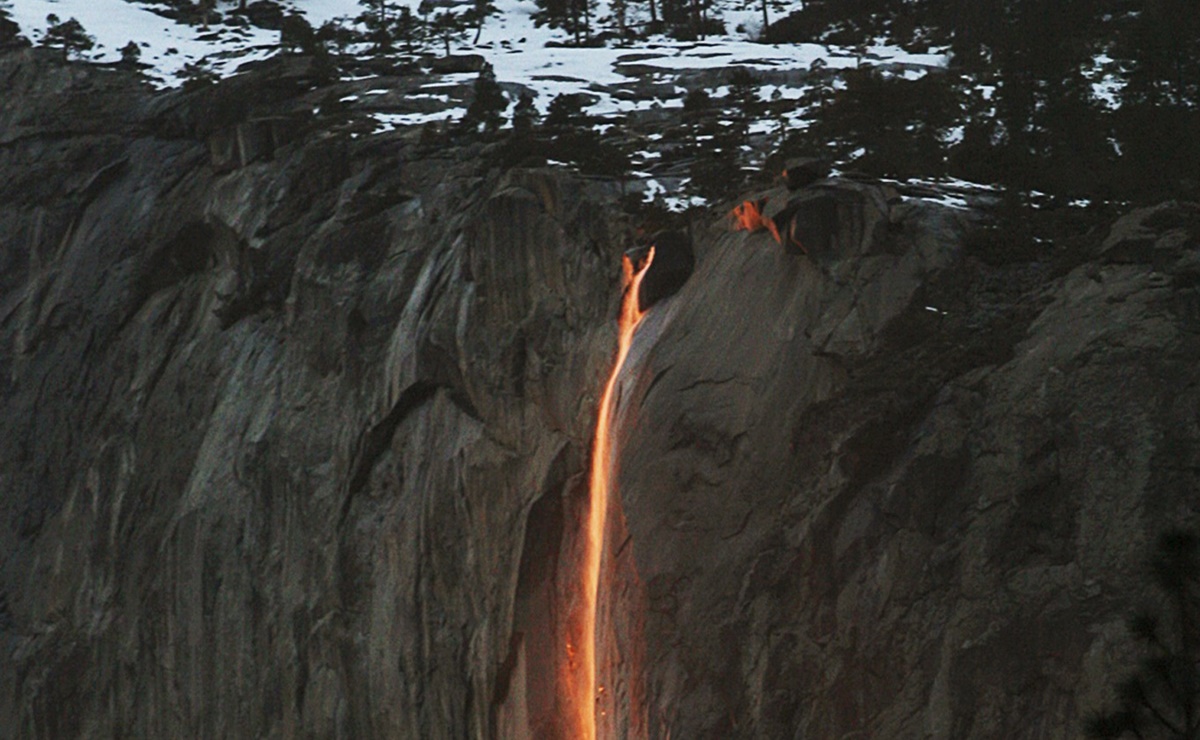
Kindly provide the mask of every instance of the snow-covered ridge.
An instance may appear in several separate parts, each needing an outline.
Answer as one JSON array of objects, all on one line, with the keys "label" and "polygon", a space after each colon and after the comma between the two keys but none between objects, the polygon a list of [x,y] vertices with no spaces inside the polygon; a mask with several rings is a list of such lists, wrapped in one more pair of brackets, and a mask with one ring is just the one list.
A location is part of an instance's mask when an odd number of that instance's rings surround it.
[{"label": "snow-covered ridge", "polygon": [[[482,54],[495,68],[499,80],[526,84],[542,96],[575,91],[594,83],[613,84],[646,75],[647,70],[674,72],[719,68],[734,65],[770,70],[807,68],[819,61],[837,69],[862,63],[896,65],[913,69],[943,67],[948,59],[941,53],[911,54],[895,47],[879,46],[853,52],[816,44],[766,45],[751,42],[746,34],[758,33],[758,12],[731,8],[714,10],[726,19],[727,28],[744,28],[748,31],[712,37],[700,42],[682,42],[659,36],[634,48],[579,48],[546,45],[567,39],[561,30],[535,26],[530,16],[535,9],[533,0],[499,0],[499,14],[485,22],[478,44],[461,41],[452,45],[453,51]],[[250,25],[201,27],[177,22],[155,13],[153,4],[123,0],[9,0],[4,4],[27,37],[36,42],[43,38],[51,13],[63,20],[75,17],[96,40],[96,47],[85,58],[98,62],[118,62],[121,48],[133,40],[143,49],[140,61],[150,66],[146,74],[164,85],[176,85],[185,64],[206,61],[217,75],[229,75],[242,63],[267,56],[278,48],[279,32]],[[363,11],[357,0],[277,0],[282,7],[303,14],[314,27],[331,20],[353,18]],[[237,0],[218,0],[216,10],[226,12],[236,9]],[[603,16],[607,6],[601,5],[597,14]],[[406,0],[415,9],[417,0]]]},{"label": "snow-covered ridge", "polygon": [[[911,79],[948,66],[948,56],[937,49],[915,54],[887,44],[848,49],[815,43],[770,45],[753,42],[761,27],[761,12],[735,0],[716,0],[710,14],[724,21],[727,33],[696,41],[680,41],[661,35],[638,41],[635,46],[573,47],[565,32],[533,23],[534,0],[495,0],[498,13],[485,22],[476,44],[473,33],[452,44],[452,54],[479,54],[493,66],[498,81],[508,84],[513,104],[517,86],[533,95],[535,105],[543,115],[558,94],[584,93],[587,112],[601,124],[635,115],[654,115],[656,110],[681,108],[687,91],[701,87],[718,100],[728,93],[727,70],[740,67],[759,74],[761,99],[798,101],[809,87],[809,70],[877,66]],[[280,52],[280,32],[248,24],[214,23],[210,26],[190,25],[162,16],[162,4],[137,0],[0,0],[27,37],[37,44],[44,38],[51,14],[62,20],[76,18],[97,43],[83,58],[100,64],[120,61],[122,48],[132,41],[139,46],[146,76],[160,86],[179,86],[185,68],[199,64],[218,76],[232,75],[239,66]],[[381,104],[396,98],[366,81],[343,101],[375,119],[377,132],[461,118],[465,101],[444,93],[472,84],[475,74],[459,73],[430,78],[408,94],[407,107]],[[334,19],[349,23],[365,9],[357,0],[275,0],[285,11],[302,13],[314,28]],[[658,152],[651,147],[635,156],[633,178],[646,194],[681,192],[679,172],[663,177]],[[749,133],[762,139],[771,133],[808,125],[805,107],[795,104],[783,112],[750,124]],[[239,0],[216,0],[214,10],[231,19]],[[775,18],[799,6],[798,0],[773,6]],[[669,201],[676,209],[698,203],[689,196]],[[602,24],[609,9],[605,0],[597,8],[596,17]],[[396,3],[417,9],[419,0],[400,0]],[[631,9],[631,22],[643,20]]]}]

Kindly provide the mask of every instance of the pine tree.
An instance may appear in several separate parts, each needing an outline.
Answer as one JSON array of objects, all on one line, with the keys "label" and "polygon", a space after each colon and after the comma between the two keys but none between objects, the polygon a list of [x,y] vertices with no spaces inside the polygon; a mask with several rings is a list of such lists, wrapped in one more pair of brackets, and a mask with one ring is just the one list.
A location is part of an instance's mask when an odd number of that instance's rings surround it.
[{"label": "pine tree", "polygon": [[126,45],[119,50],[121,58],[120,62],[122,66],[131,67],[137,67],[141,56],[141,49],[135,41],[130,40]]},{"label": "pine tree", "polygon": [[486,62],[480,71],[473,90],[473,98],[460,125],[465,130],[477,133],[480,129],[487,134],[495,134],[503,124],[503,114],[508,105],[508,101],[496,80],[492,66]]},{"label": "pine tree", "polygon": [[766,109],[760,97],[761,82],[753,73],[743,67],[738,67],[731,72],[727,80],[730,89],[729,98],[742,120],[747,122],[756,118]]},{"label": "pine tree", "polygon": [[591,118],[584,109],[585,97],[577,92],[557,95],[549,104],[546,116],[542,124],[542,131],[548,141],[544,154],[557,160],[576,163],[585,173],[612,175],[609,158],[622,156],[614,146],[604,143],[593,126]]},{"label": "pine tree", "polygon": [[363,12],[358,16],[360,21],[367,18],[371,18],[371,23],[376,27],[381,28],[386,27],[392,13],[395,9],[395,4],[389,0],[359,0],[358,4],[364,8]]},{"label": "pine tree", "polygon": [[217,81],[217,76],[205,60],[186,63],[176,75],[183,81],[183,90],[194,90],[210,86]]},{"label": "pine tree", "polygon": [[536,26],[549,26],[553,28],[564,28],[568,15],[567,8],[569,0],[535,0],[536,10],[530,15]]},{"label": "pine tree", "polygon": [[388,0],[359,0],[359,4],[366,9],[356,18],[366,29],[367,38],[374,44],[374,52],[381,53],[391,50],[393,39],[392,13],[395,9],[394,4]]},{"label": "pine tree", "polygon": [[48,46],[62,48],[64,61],[73,54],[79,56],[94,47],[94,38],[86,33],[81,23],[73,17],[65,21],[61,21],[57,15],[51,14],[47,16],[48,27],[43,38],[43,43]]},{"label": "pine tree", "polygon": [[535,132],[538,113],[530,93],[523,90],[520,94],[513,110],[512,123],[512,134],[504,139],[500,145],[489,151],[487,167],[498,167],[505,170],[523,163],[539,162],[544,163],[548,152],[546,144],[538,139]]},{"label": "pine tree", "polygon": [[498,9],[491,0],[472,0],[472,6],[466,13],[464,20],[475,29],[475,35],[472,44],[479,44],[483,26],[487,18],[498,13]]},{"label": "pine tree", "polygon": [[770,25],[770,21],[768,11],[768,4],[767,0],[758,0],[761,8],[763,22],[762,29],[762,36],[765,37]]},{"label": "pine tree", "polygon": [[627,25],[628,7],[627,0],[610,0],[610,10],[612,18],[616,25],[618,35],[623,39],[627,36]]},{"label": "pine tree", "polygon": [[690,0],[661,0],[660,5],[662,20],[665,25],[674,32],[686,24],[689,16],[688,7]]},{"label": "pine tree", "polygon": [[210,21],[215,14],[215,10],[216,0],[197,0],[197,8],[199,15],[201,27],[207,31]]},{"label": "pine tree", "polygon": [[718,21],[714,22],[710,20],[709,11],[712,0],[692,0],[691,6],[692,18],[692,23],[695,34],[698,38],[703,39],[715,30],[718,33],[723,32],[723,25]]},{"label": "pine tree", "polygon": [[583,109],[584,98],[580,93],[563,93],[552,99],[548,107],[546,116],[542,126],[554,134],[562,131],[587,125],[589,121],[587,116]]},{"label": "pine tree", "polygon": [[736,143],[726,131],[718,127],[709,129],[712,133],[708,134],[711,138],[706,140],[693,151],[694,158],[688,169],[689,179],[687,186],[688,191],[710,202],[715,202],[727,197],[730,192],[736,192],[742,184],[743,174],[740,165]]},{"label": "pine tree", "polygon": [[577,160],[581,173],[622,180],[622,190],[624,190],[624,180],[628,177],[632,162],[631,158],[624,148],[613,142],[623,140],[615,126],[608,140],[601,139],[594,129],[589,129],[584,133],[590,140],[590,146],[584,149]]},{"label": "pine tree", "polygon": [[659,19],[657,11],[656,0],[647,0],[648,4],[648,9],[650,16],[650,23],[649,27],[652,31],[656,31],[659,25]]},{"label": "pine tree", "polygon": [[1200,60],[1195,52],[1200,42],[1200,15],[1195,3],[1188,0],[1158,0],[1145,3],[1145,9],[1129,20],[1115,48],[1116,54],[1128,70],[1128,84],[1122,94],[1123,102],[1184,107],[1200,105]]},{"label": "pine tree", "polygon": [[450,46],[451,42],[460,38],[464,32],[462,17],[450,11],[442,11],[433,17],[429,27],[433,36],[443,43],[446,57],[450,55]]},{"label": "pine tree", "polygon": [[7,9],[0,7],[0,49],[10,46],[26,45],[29,42],[21,36],[19,25],[11,19]]},{"label": "pine tree", "polygon": [[291,13],[283,18],[280,28],[280,44],[284,49],[308,51],[312,52],[315,42],[315,32],[311,25],[303,15],[298,13]]},{"label": "pine tree", "polygon": [[393,23],[393,34],[395,39],[403,43],[406,51],[410,54],[414,53],[415,49],[423,40],[425,29],[425,24],[422,18],[413,13],[409,6],[402,6]]},{"label": "pine tree", "polygon": [[341,52],[351,45],[357,42],[357,34],[353,30],[334,20],[330,20],[322,24],[315,32],[315,40],[324,47],[331,47]]},{"label": "pine tree", "polygon": [[684,119],[692,119],[697,117],[706,116],[711,111],[713,102],[712,97],[704,88],[697,87],[688,91],[684,98],[683,103]]},{"label": "pine tree", "polygon": [[527,137],[532,133],[537,121],[538,112],[534,104],[533,97],[526,91],[522,91],[514,108],[513,117],[513,125],[514,133],[520,137]]},{"label": "pine tree", "polygon": [[569,4],[571,21],[571,27],[566,30],[573,33],[577,45],[581,45],[591,37],[591,20],[596,8],[596,0],[570,0]]},{"label": "pine tree", "polygon": [[591,35],[591,20],[596,8],[596,0],[534,0],[538,9],[532,16],[536,25],[548,25],[554,28],[559,28],[571,34],[576,45],[582,45]]},{"label": "pine tree", "polygon": [[[168,4],[174,7],[176,19],[189,25],[197,25],[204,29],[208,29],[210,23],[221,18],[216,11],[216,0],[171,0]],[[246,9],[242,7],[236,12],[241,12]]]}]

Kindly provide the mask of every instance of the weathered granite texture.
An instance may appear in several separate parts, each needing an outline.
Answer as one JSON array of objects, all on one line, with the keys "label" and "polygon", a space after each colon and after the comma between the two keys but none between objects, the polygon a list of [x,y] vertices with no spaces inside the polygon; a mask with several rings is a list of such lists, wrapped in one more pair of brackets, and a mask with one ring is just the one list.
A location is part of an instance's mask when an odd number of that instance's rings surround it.
[{"label": "weathered granite texture", "polygon": [[[558,737],[569,700],[555,689],[574,597],[583,479],[597,397],[612,354],[621,252],[630,246],[611,186],[551,170],[480,171],[469,149],[424,150],[409,137],[332,134],[310,111],[322,92],[296,63],[194,93],[152,93],[120,73],[65,65],[27,49],[0,57],[0,544],[0,724],[18,737]],[[786,252],[767,237],[695,225],[695,274],[647,315],[623,375],[619,414],[619,493],[604,579],[601,723],[619,736],[666,738],[1069,738],[1108,695],[1132,653],[1121,620],[1148,593],[1140,564],[1159,530],[1197,524],[1200,380],[1200,210],[1182,203],[1137,212],[1047,261],[980,259],[970,213],[912,201],[878,185],[825,181],[794,195],[824,215],[818,259]]]},{"label": "weathered granite texture", "polygon": [[650,725],[674,737],[852,738],[1068,738],[1082,735],[1082,719],[1099,708],[1132,663],[1124,620],[1139,603],[1154,603],[1144,567],[1157,533],[1198,525],[1200,370],[1200,207],[1175,203],[1135,212],[1115,224],[1107,239],[1082,239],[1053,261],[987,265],[961,239],[964,221],[954,213],[885,205],[874,188],[864,188],[860,217],[840,220],[847,253],[822,267],[784,255],[767,236],[714,235],[695,278],[658,313],[654,339],[628,382],[620,482],[635,560],[647,590],[646,663]]},{"label": "weathered granite texture", "polygon": [[[605,203],[608,191],[549,171],[478,176],[456,156],[421,155],[390,137],[357,141],[316,131],[233,168],[212,143],[239,127],[236,117],[223,129],[210,117],[223,92],[153,95],[94,69],[58,67],[31,53],[4,59],[2,75],[15,96],[0,130],[3,402],[0,448],[4,602],[1,724],[29,737],[285,737],[469,737],[490,733],[500,670],[511,645],[517,578],[530,506],[544,494],[562,498],[586,459],[596,387],[607,366],[623,243]],[[261,99],[241,115],[288,114]]]}]

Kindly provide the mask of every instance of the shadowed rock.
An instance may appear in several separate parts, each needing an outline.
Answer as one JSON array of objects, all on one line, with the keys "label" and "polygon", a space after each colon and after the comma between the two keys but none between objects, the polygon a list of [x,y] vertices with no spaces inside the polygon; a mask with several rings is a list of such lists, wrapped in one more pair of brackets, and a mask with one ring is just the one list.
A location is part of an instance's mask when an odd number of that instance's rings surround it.
[{"label": "shadowed rock", "polygon": [[654,235],[649,246],[637,248],[626,253],[636,263],[645,258],[651,245],[655,251],[654,261],[642,281],[639,296],[639,308],[644,311],[656,303],[676,293],[690,277],[694,269],[695,261],[691,240],[685,233],[678,231],[662,231]]},{"label": "shadowed rock", "polygon": [[782,174],[788,190],[797,190],[808,186],[828,176],[832,167],[828,161],[816,158],[798,158],[788,160]]},{"label": "shadowed rock", "polygon": [[868,253],[877,247],[885,232],[888,220],[888,204],[877,189],[839,181],[834,185],[816,187],[791,198],[782,209],[775,213],[767,213],[775,222],[786,252],[793,254],[805,254],[817,261],[837,260],[862,252]]}]

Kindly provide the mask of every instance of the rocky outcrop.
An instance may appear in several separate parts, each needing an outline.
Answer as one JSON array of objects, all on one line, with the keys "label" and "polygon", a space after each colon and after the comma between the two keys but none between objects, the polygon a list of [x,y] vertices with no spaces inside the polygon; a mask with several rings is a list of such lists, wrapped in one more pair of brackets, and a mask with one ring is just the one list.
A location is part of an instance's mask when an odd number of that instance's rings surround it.
[{"label": "rocky outcrop", "polygon": [[[588,440],[612,351],[622,252],[629,246],[613,188],[553,170],[478,171],[469,150],[423,151],[403,136],[332,134],[310,115],[316,91],[300,72],[157,95],[117,72],[61,65],[33,50],[0,57],[0,78],[14,103],[0,110],[0,635],[0,723],[22,737],[555,737],[567,704],[557,674],[568,661]],[[1140,564],[1150,538],[1166,527],[1196,524],[1198,210],[1178,203],[1130,214],[1103,239],[1082,240],[1051,261],[979,259],[970,213],[907,199],[877,185],[828,180],[814,189],[765,193],[822,214],[800,224],[819,258],[786,252],[770,238],[695,225],[687,280],[672,278],[642,323],[620,383],[617,503],[603,576],[600,723],[622,737],[1074,737],[1131,655],[1121,619],[1145,594]]]}]

